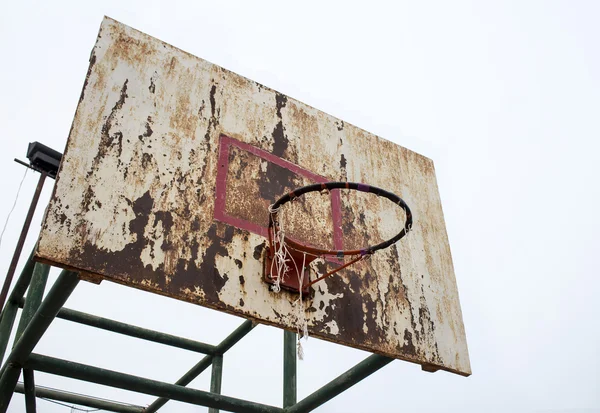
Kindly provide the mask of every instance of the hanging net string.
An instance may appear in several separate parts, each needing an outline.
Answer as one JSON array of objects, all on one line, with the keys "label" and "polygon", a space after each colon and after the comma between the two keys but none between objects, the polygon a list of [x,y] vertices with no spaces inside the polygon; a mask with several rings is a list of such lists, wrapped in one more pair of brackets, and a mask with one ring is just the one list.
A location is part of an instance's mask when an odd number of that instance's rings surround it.
[{"label": "hanging net string", "polygon": [[301,272],[297,272],[298,276],[299,290],[299,296],[298,300],[294,303],[296,307],[296,318],[297,322],[296,325],[298,341],[297,342],[297,346],[298,358],[303,361],[304,358],[304,352],[301,344],[301,340],[303,337],[306,341],[308,338],[308,322],[306,318],[306,310],[304,306],[303,299],[303,288],[304,278],[306,266],[306,252],[303,257]]},{"label": "hanging net string", "polygon": [[[376,251],[390,247],[408,234],[412,226],[412,215],[409,207],[401,198],[392,193],[376,187],[359,183],[345,182],[328,182],[305,186],[288,193],[269,206],[269,223],[268,232],[270,252],[271,267],[269,276],[273,283],[272,290],[277,293],[281,291],[281,282],[287,288],[299,293],[298,299],[293,302],[296,316],[296,329],[298,337],[298,357],[303,360],[303,350],[300,341],[301,337],[308,338],[308,325],[303,294],[312,285],[370,256]],[[399,232],[393,237],[378,244],[355,250],[330,250],[318,248],[303,244],[286,237],[283,223],[281,206],[292,201],[309,192],[319,192],[326,195],[332,189],[347,189],[370,193],[388,199],[401,208],[405,214],[405,223]],[[305,283],[307,255],[311,257],[308,261],[312,267],[315,257],[333,256],[343,261],[345,257],[352,257],[351,260],[336,268]],[[289,280],[285,279],[289,272],[295,270],[298,284],[292,288]],[[290,269],[289,260],[293,265]]]},{"label": "hanging net string", "polygon": [[[397,195],[377,187],[358,183],[346,182],[330,182],[305,186],[288,193],[269,206],[270,215],[268,232],[270,245],[273,245],[273,237],[276,241],[274,259],[277,271],[274,290],[280,291],[280,282],[290,268],[286,264],[289,253],[288,248],[298,252],[320,258],[324,256],[336,256],[341,260],[347,256],[356,257],[349,262],[312,281],[306,286],[300,284],[300,288],[305,288],[324,279],[372,254],[378,250],[387,248],[398,241],[410,232],[412,225],[412,214],[407,204]],[[299,243],[285,236],[280,210],[283,205],[309,192],[319,192],[324,195],[332,189],[350,189],[370,193],[387,199],[398,205],[405,212],[405,222],[403,228],[395,236],[384,242],[358,250],[326,250]]]},{"label": "hanging net string", "polygon": [[[270,245],[276,245],[273,254],[274,257],[271,263],[271,272],[273,275],[273,266],[276,270],[275,283],[272,289],[275,293],[279,293],[281,289],[280,283],[290,269],[288,263],[291,261],[295,268],[298,279],[298,285],[303,287],[306,268],[306,253],[303,254],[303,261],[300,269],[291,257],[286,241],[280,208],[275,208],[271,205],[268,210],[271,215],[271,219],[274,223],[273,227],[269,231]],[[303,360],[304,354],[300,340],[303,338],[308,339],[308,323],[306,317],[306,311],[303,299],[302,289],[301,287],[299,297],[294,303],[296,319],[296,329],[298,338],[297,347],[299,360]]]},{"label": "hanging net string", "polygon": [[[273,274],[273,266],[275,266],[276,272],[275,283],[272,290],[277,293],[281,290],[280,284],[282,279],[289,270],[287,263],[291,259],[287,259],[290,255],[285,242],[285,233],[282,222],[281,222],[279,213],[280,207],[274,208],[273,205],[269,205],[269,211],[271,220],[277,222],[273,228],[269,228],[269,241],[270,245],[277,245],[277,248],[273,251],[274,257],[271,263],[271,274]],[[275,243],[273,243],[273,239],[275,239]]]}]

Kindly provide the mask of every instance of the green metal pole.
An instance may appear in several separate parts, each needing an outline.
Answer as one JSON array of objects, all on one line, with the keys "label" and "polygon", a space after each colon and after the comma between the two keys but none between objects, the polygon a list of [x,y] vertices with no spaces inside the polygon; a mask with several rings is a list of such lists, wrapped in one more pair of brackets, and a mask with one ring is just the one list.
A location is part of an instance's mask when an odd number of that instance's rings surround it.
[{"label": "green metal pole", "polygon": [[[140,406],[132,405],[101,399],[53,389],[37,386],[35,389],[36,397],[40,398],[53,400],[90,407],[96,409],[121,413],[144,413],[144,407]],[[24,394],[25,390],[23,383],[18,383],[15,389],[15,392]]]},{"label": "green metal pole", "polygon": [[25,397],[26,413],[36,413],[36,391],[35,387],[34,374],[33,370],[29,369],[23,369],[24,385],[24,391]]},{"label": "green metal pole", "polygon": [[313,393],[291,407],[285,409],[286,413],[303,413],[311,411],[328,401],[383,367],[390,363],[393,359],[381,355],[373,354]]},{"label": "green metal pole", "polygon": [[297,398],[297,369],[296,346],[296,333],[284,330],[284,342],[283,377],[283,407],[286,408],[296,404]]},{"label": "green metal pole", "polygon": [[204,354],[216,354],[216,346],[148,329],[108,319],[66,308],[62,308],[56,316],[59,318],[86,325],[113,332],[145,340],[163,344]]},{"label": "green metal pole", "polygon": [[64,270],[60,275],[45,299],[23,332],[20,338],[16,343],[7,359],[7,361],[0,371],[0,413],[5,413],[11,398],[19,376],[21,367],[31,352],[47,329],[78,283],[79,281],[78,274]]},{"label": "green metal pole", "polygon": [[41,303],[47,280],[50,269],[49,265],[38,263],[36,263],[33,272],[33,276],[28,290],[27,295],[15,337],[15,343],[17,343],[23,332],[31,320]]},{"label": "green metal pole", "polygon": [[135,392],[144,393],[197,405],[216,408],[238,413],[284,413],[283,409],[276,407],[225,396],[172,384],[82,364],[36,354],[31,354],[24,367],[44,372],[118,388]]},{"label": "green metal pole", "polygon": [[79,282],[78,274],[74,272],[63,270],[56,281],[45,299],[40,306],[18,340],[9,356],[8,361],[16,363],[22,366],[23,363],[47,329],[60,309],[64,304]]},{"label": "green metal pole", "polygon": [[[218,356],[213,356],[212,365],[211,381],[210,388],[210,392],[214,394],[221,394],[222,375],[223,365],[223,355],[216,355]],[[213,408],[209,408],[209,413],[219,413],[219,409]]]},{"label": "green metal pole", "polygon": [[[211,365],[214,356],[206,356],[181,377],[175,384],[177,385],[186,386],[197,377],[205,370]],[[144,413],[154,413],[168,402],[169,398],[164,397],[160,397],[152,403],[145,409]]]},{"label": "green metal pole", "polygon": [[35,248],[30,254],[26,262],[25,263],[20,275],[15,284],[11,293],[9,297],[13,299],[22,298],[29,285],[32,276],[35,263],[33,260]]},{"label": "green metal pole", "polygon": [[6,304],[2,312],[0,324],[0,365],[3,360],[14,324],[18,308],[18,302],[22,299],[24,294],[30,283],[33,274],[34,264],[32,251],[22,270],[20,275]]},{"label": "green metal pole", "polygon": [[[251,320],[246,320],[217,346],[217,354],[223,354],[237,343],[255,327],[255,325]],[[206,356],[181,377],[175,384],[182,386],[186,386],[202,373],[202,372],[212,364],[213,356]],[[145,413],[153,413],[166,404],[170,398],[162,397],[156,400],[146,408]]]},{"label": "green metal pole", "polygon": [[5,353],[15,320],[18,308],[18,304],[10,299],[6,305],[2,314],[2,319],[0,322],[0,366],[4,358]]},{"label": "green metal pole", "polygon": [[7,362],[3,369],[3,373],[0,379],[0,412],[5,413],[7,409],[13,394],[14,388],[19,377],[21,373],[21,368],[17,363]]}]

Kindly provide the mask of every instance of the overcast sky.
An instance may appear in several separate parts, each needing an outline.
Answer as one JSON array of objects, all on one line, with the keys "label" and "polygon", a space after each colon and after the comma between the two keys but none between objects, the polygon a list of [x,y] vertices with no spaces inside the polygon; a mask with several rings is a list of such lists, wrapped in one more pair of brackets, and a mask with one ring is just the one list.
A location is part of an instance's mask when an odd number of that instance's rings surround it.
[{"label": "overcast sky", "polygon": [[[497,1],[297,2],[165,1],[101,1],[95,2],[4,2],[0,7],[0,155],[1,181],[0,226],[7,217],[24,170],[13,158],[24,159],[28,141],[39,141],[62,152],[67,138],[101,20],[106,15],[435,160],[464,318],[473,374],[469,379],[444,372],[423,373],[417,365],[396,361],[317,410],[323,412],[600,412],[600,281],[599,276],[600,136],[600,1]],[[216,344],[243,320],[103,281],[100,287],[82,282],[67,303],[68,307]],[[173,383],[202,356],[57,320],[34,351]],[[225,356],[223,394],[275,405],[281,405],[282,331],[260,325]],[[299,400],[361,360],[367,353],[311,339],[304,345],[306,359],[299,363]],[[4,277],[38,177],[29,172],[0,247],[0,280]],[[146,405],[153,397],[37,373],[38,384]],[[51,179],[45,189],[22,257],[31,251],[52,186]],[[205,410],[184,404],[168,403],[164,412],[193,412]],[[38,412],[69,412],[68,408],[38,400]],[[23,395],[14,395],[9,412],[25,412]],[[191,385],[208,390],[208,371]]]}]

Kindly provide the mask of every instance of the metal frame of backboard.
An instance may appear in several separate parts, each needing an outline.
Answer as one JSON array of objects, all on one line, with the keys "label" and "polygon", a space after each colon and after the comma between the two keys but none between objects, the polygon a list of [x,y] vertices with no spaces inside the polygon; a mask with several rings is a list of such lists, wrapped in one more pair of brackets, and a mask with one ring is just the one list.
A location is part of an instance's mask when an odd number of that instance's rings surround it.
[{"label": "metal frame of backboard", "polygon": [[[50,266],[33,260],[33,252],[25,263],[0,315],[0,392],[0,413],[6,412],[14,392],[25,394],[26,413],[36,413],[36,397],[64,402],[108,411],[128,413],[155,412],[171,400],[209,407],[209,412],[216,413],[220,410],[244,413],[256,412],[273,413],[298,413],[312,411],[394,360],[378,354],[372,355],[300,401],[297,401],[296,333],[284,331],[283,402],[281,408],[221,395],[221,384],[223,373],[223,358],[226,352],[252,330],[257,325],[249,320],[245,321],[219,344],[212,345],[96,316],[64,307],[65,303],[80,281],[79,274],[68,270],[63,270],[44,298]],[[56,317],[64,320],[140,339],[200,353],[206,355],[174,384],[154,380],[31,352]],[[140,406],[86,396],[65,391],[35,386],[34,371],[51,374],[156,396],[156,400],[148,406]],[[18,243],[13,256],[13,262],[18,262],[46,175],[42,172]],[[208,368],[212,366],[210,392],[185,387]],[[22,310],[12,348],[5,359],[5,356],[19,308]],[[4,286],[9,291],[16,264],[10,266]],[[23,383],[17,382],[22,373]]]}]

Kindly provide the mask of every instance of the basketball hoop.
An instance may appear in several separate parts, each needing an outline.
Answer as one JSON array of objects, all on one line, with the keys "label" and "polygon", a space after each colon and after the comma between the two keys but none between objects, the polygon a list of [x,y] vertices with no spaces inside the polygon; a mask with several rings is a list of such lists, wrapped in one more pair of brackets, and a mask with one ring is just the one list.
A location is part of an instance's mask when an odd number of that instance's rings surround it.
[{"label": "basketball hoop", "polygon": [[[269,246],[264,267],[264,275],[265,281],[274,285],[274,290],[277,291],[282,288],[303,294],[308,293],[310,286],[367,257],[379,250],[387,248],[400,240],[412,229],[412,215],[409,207],[400,197],[388,191],[374,186],[350,182],[328,182],[305,186],[288,193],[276,201],[269,209],[269,224],[268,228]],[[384,242],[361,249],[349,250],[332,250],[313,247],[293,240],[286,236],[280,221],[280,212],[283,205],[309,192],[316,192],[329,191],[335,189],[349,189],[373,194],[388,199],[404,210],[406,217],[403,228],[393,237]],[[345,257],[354,257],[352,260],[331,271],[311,281],[307,273],[308,266],[313,260],[326,256],[337,257],[340,261]]]}]

